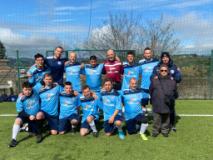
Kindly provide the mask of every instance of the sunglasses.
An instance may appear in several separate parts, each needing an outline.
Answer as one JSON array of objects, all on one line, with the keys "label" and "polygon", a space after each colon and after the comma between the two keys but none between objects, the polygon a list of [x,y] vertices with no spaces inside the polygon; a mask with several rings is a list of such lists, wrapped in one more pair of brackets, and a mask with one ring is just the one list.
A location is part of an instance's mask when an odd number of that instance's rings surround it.
[{"label": "sunglasses", "polygon": [[160,70],[160,72],[167,72],[169,70]]}]

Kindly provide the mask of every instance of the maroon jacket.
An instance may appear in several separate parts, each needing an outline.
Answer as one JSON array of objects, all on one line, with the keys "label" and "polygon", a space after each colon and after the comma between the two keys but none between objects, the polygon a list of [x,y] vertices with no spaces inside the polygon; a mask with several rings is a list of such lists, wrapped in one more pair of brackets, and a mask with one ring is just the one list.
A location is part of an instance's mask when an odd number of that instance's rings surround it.
[{"label": "maroon jacket", "polygon": [[123,73],[124,72],[122,63],[121,62],[116,60],[115,61],[111,61],[107,60],[104,63],[103,74],[106,74],[106,77],[111,79],[112,81],[120,83],[121,81],[121,76]]}]

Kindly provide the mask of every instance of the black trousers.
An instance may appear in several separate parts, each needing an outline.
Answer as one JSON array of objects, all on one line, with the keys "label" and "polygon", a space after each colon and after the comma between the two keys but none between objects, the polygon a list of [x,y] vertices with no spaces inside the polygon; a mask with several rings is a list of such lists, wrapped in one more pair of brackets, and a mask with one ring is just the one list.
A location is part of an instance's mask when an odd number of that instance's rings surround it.
[{"label": "black trousers", "polygon": [[168,113],[163,114],[161,113],[157,113],[153,112],[153,129],[152,133],[155,134],[159,134],[160,132],[164,134],[168,134],[169,133],[170,121],[170,114]]},{"label": "black trousers", "polygon": [[176,115],[175,106],[169,107],[170,109],[170,127],[175,127],[176,123]]}]

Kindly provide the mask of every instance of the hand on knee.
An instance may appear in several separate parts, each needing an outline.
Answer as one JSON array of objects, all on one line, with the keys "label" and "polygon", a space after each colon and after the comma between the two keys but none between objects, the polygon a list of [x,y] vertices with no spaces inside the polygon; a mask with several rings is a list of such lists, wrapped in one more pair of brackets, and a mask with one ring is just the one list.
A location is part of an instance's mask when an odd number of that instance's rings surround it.
[{"label": "hand on knee", "polygon": [[78,124],[78,121],[74,119],[75,120],[71,120],[71,124],[75,126],[79,125]]},{"label": "hand on knee", "polygon": [[117,121],[115,122],[116,126],[120,127],[122,124],[122,122],[121,121]]},{"label": "hand on knee", "polygon": [[95,119],[91,116],[88,116],[87,118],[87,122],[90,123]]}]

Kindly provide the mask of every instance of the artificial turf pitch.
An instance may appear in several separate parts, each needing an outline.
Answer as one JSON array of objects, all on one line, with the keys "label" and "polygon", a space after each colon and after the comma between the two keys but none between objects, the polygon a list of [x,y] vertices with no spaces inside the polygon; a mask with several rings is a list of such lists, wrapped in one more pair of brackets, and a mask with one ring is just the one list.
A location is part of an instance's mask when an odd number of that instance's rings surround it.
[{"label": "artificial turf pitch", "polygon": [[[148,135],[149,141],[142,141],[139,135],[126,136],[125,140],[120,140],[117,136],[107,137],[104,135],[103,130],[100,131],[100,135],[97,139],[90,135],[84,137],[80,137],[79,132],[75,135],[70,134],[51,136],[46,137],[40,144],[36,144],[35,137],[27,138],[28,134],[25,132],[21,132],[18,136],[18,141],[22,141],[14,148],[8,148],[8,143],[10,142],[11,134],[11,130],[15,117],[0,117],[0,160],[61,160],[65,159],[70,160],[134,160],[213,160],[213,117],[178,117],[177,129],[176,133],[172,132],[168,138],[165,138],[160,135],[156,139]],[[179,100],[176,104],[176,109],[178,114],[204,114],[213,115],[213,101],[207,100]],[[0,103],[0,115],[5,114],[15,114],[15,103]],[[147,130],[151,133],[152,122]]]}]

